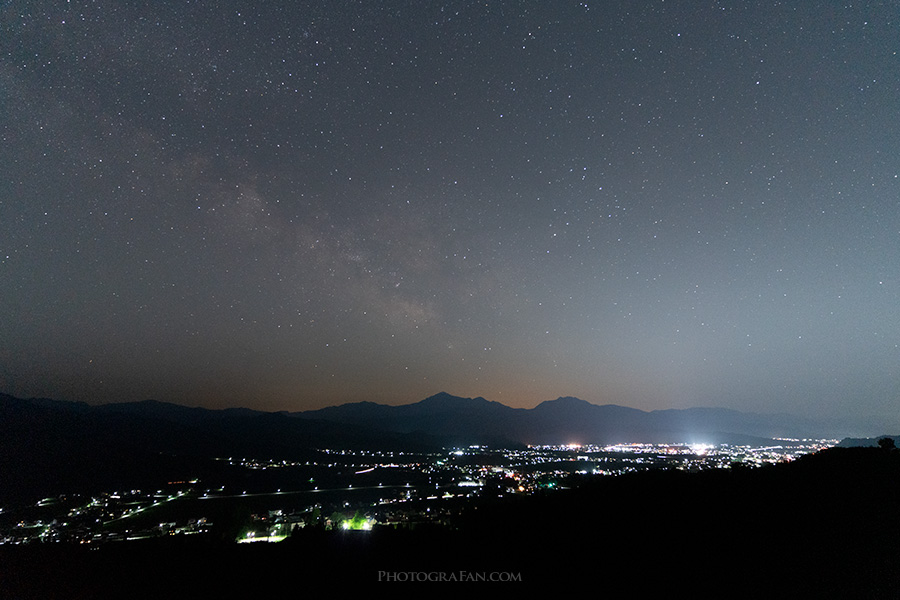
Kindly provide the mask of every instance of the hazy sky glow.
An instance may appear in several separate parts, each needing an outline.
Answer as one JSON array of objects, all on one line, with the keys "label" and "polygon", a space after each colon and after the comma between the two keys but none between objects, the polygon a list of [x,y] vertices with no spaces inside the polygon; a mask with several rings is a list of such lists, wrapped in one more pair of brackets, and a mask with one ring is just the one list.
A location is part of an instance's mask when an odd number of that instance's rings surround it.
[{"label": "hazy sky glow", "polygon": [[407,404],[442,390],[528,408],[562,394],[645,409],[714,406],[805,414],[895,413],[900,405],[900,13],[897,2],[584,2],[82,2],[4,2],[0,15],[0,392],[96,402],[158,399],[192,405],[299,410],[358,400]]}]

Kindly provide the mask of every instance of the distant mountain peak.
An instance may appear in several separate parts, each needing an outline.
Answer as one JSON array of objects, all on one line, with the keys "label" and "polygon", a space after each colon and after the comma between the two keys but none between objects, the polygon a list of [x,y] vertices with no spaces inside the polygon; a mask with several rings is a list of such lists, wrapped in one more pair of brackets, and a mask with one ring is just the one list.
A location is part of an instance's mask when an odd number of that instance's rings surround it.
[{"label": "distant mountain peak", "polygon": [[573,396],[563,396],[553,400],[542,401],[536,408],[542,407],[547,408],[553,407],[557,408],[564,407],[585,407],[589,406],[593,407],[597,407],[597,405]]},{"label": "distant mountain peak", "polygon": [[419,403],[457,403],[464,402],[468,403],[473,402],[482,402],[487,403],[488,401],[482,397],[471,398],[467,397],[455,396],[446,392],[440,392],[427,398]]},{"label": "distant mountain peak", "polygon": [[551,402],[565,403],[569,403],[588,404],[595,405],[588,401],[572,396],[563,396],[558,398]]},{"label": "distant mountain peak", "polygon": [[455,396],[444,391],[442,391],[435,394],[424,399],[424,401],[437,401],[451,399],[458,399],[463,397]]}]

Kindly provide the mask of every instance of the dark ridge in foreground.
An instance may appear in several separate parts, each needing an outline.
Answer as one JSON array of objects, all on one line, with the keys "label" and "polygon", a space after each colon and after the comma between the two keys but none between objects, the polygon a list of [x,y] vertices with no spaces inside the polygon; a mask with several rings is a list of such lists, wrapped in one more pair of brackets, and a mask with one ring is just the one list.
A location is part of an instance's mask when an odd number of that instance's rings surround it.
[{"label": "dark ridge in foreground", "polygon": [[834,448],[793,462],[755,469],[735,468],[689,474],[676,471],[645,472],[628,476],[584,479],[576,488],[542,496],[523,497],[483,504],[445,526],[410,530],[376,529],[370,532],[332,532],[310,529],[279,544],[242,546],[178,539],[101,547],[97,552],[61,546],[0,547],[0,596],[17,598],[204,597],[250,593],[255,597],[294,589],[321,585],[346,590],[385,588],[395,592],[419,577],[426,586],[441,578],[498,574],[515,580],[494,583],[498,590],[558,589],[572,581],[592,582],[606,592],[645,594],[663,587],[667,595],[702,594],[717,597],[894,597],[900,572],[900,451],[881,448]]},{"label": "dark ridge in foreground", "polygon": [[845,438],[839,442],[838,447],[878,447],[883,444],[887,440],[895,446],[893,447],[900,447],[900,435],[883,435],[878,437],[868,438]]}]

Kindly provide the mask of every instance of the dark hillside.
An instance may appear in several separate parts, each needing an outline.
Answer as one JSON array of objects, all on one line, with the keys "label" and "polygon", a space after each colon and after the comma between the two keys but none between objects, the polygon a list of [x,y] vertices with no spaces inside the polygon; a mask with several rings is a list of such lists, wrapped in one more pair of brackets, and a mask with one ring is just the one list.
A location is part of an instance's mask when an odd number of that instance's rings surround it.
[{"label": "dark hillside", "polygon": [[[146,544],[108,545],[95,552],[56,547],[0,548],[5,575],[0,578],[0,590],[22,598],[53,598],[61,581],[67,581],[66,597],[111,597],[117,594],[176,597],[250,591],[255,594],[279,592],[286,581],[364,589],[386,585],[384,573],[404,573],[425,578],[498,573],[512,574],[522,582],[497,583],[498,589],[556,589],[570,581],[594,581],[599,589],[647,594],[663,583],[668,595],[711,594],[717,597],[893,597],[900,572],[900,451],[868,448],[831,449],[790,463],[756,469],[736,468],[691,474],[675,471],[656,471],[612,478],[572,480],[578,487],[542,496],[521,497],[480,505],[446,526],[410,530],[382,528],[366,533],[307,530],[283,543],[250,547],[195,540],[157,540]],[[54,564],[53,577],[45,576],[44,565]]]}]

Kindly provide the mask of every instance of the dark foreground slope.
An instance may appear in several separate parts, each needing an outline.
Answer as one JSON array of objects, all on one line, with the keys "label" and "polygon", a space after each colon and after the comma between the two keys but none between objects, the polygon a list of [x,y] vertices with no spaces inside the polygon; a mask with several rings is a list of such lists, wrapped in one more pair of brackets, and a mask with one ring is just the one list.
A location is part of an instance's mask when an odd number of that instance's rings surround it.
[{"label": "dark foreground slope", "polygon": [[795,462],[758,469],[734,469],[691,474],[667,471],[582,481],[577,488],[537,497],[516,497],[483,504],[443,528],[342,533],[308,530],[282,543],[248,547],[189,539],[159,540],[144,544],[111,544],[94,551],[54,546],[0,548],[0,596],[21,598],[182,597],[232,597],[240,591],[259,597],[269,593],[305,595],[312,588],[344,593],[348,590],[438,585],[428,580],[416,585],[407,579],[515,578],[493,584],[468,581],[447,582],[462,592],[484,585],[507,591],[530,589],[565,590],[582,581],[603,594],[659,591],[678,598],[686,593],[732,597],[894,597],[900,573],[900,452],[869,448],[831,449]]}]

